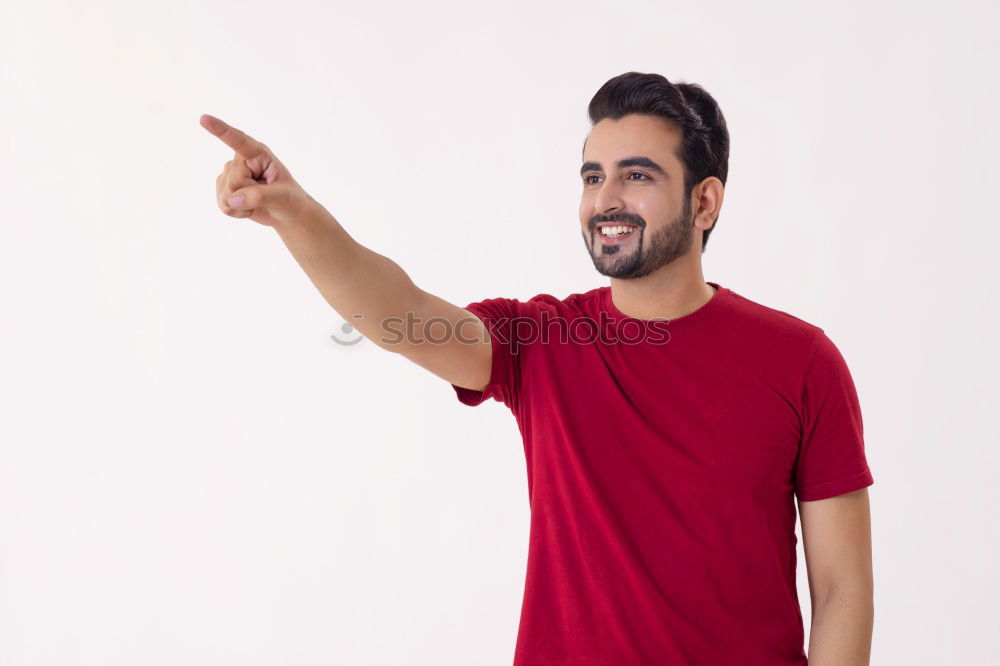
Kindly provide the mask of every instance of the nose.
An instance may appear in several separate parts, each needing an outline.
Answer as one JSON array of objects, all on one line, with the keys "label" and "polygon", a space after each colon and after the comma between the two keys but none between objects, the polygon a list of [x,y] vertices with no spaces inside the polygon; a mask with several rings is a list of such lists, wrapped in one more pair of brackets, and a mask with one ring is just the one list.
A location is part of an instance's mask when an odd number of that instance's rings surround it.
[{"label": "nose", "polygon": [[594,201],[594,206],[595,214],[606,215],[624,207],[624,203],[621,196],[621,188],[616,182],[610,179],[605,179],[600,188]]}]

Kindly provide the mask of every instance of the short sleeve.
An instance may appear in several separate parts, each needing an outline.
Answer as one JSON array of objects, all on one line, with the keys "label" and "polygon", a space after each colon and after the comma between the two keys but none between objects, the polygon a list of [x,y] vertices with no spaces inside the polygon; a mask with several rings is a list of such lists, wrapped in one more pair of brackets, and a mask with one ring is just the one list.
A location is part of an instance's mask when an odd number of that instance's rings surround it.
[{"label": "short sleeve", "polygon": [[855,386],[847,365],[839,350],[824,332],[820,330],[808,365],[802,400],[802,436],[795,471],[795,491],[800,501],[820,500],[860,489],[872,485],[874,480],[865,455],[862,416]]},{"label": "short sleeve", "polygon": [[459,401],[466,405],[476,406],[491,398],[506,405],[513,410],[518,405],[520,390],[522,350],[522,345],[519,341],[520,321],[530,317],[531,303],[505,298],[493,298],[467,304],[465,309],[477,316],[485,324],[490,335],[492,347],[492,366],[490,379],[482,391],[473,390],[452,384]]}]

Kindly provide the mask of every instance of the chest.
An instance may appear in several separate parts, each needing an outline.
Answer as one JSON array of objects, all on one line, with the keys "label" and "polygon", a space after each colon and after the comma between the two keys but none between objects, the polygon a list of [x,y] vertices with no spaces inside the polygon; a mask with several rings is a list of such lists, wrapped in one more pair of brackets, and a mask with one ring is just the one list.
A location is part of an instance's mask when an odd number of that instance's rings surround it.
[{"label": "chest", "polygon": [[665,482],[694,484],[709,488],[716,484],[736,485],[753,492],[790,489],[801,431],[796,382],[775,364],[746,353],[702,353],[668,344],[660,348],[633,346],[583,346],[526,360],[522,423],[529,460],[534,459],[536,468],[572,464],[599,472],[661,476]]}]

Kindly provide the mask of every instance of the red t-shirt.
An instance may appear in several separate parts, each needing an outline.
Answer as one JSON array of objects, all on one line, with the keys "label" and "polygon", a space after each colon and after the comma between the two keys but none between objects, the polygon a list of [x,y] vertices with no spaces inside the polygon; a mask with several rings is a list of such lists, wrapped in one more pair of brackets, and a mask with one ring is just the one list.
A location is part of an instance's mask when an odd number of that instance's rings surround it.
[{"label": "red t-shirt", "polygon": [[493,341],[492,374],[482,393],[452,385],[460,401],[473,407],[492,397],[512,410],[523,438],[531,515],[526,580],[513,666],[601,665],[769,666],[806,664],[803,624],[796,589],[796,500],[819,500],[869,486],[874,481],[865,457],[860,408],[852,378],[841,354],[822,329],[786,313],[763,306],[711,281],[717,293],[695,312],[667,322],[632,319],[615,308],[609,286],[560,299],[543,293],[524,302],[505,298],[485,299],[465,307],[486,323]]}]

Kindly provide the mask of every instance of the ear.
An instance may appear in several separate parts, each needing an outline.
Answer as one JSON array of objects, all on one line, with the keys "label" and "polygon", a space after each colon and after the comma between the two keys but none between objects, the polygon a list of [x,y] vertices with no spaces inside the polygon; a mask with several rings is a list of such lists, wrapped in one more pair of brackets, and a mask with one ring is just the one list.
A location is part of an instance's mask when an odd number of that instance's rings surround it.
[{"label": "ear", "polygon": [[708,177],[695,186],[692,192],[692,203],[693,223],[696,228],[703,230],[712,228],[719,214],[724,196],[724,186],[721,180],[716,177]]}]

